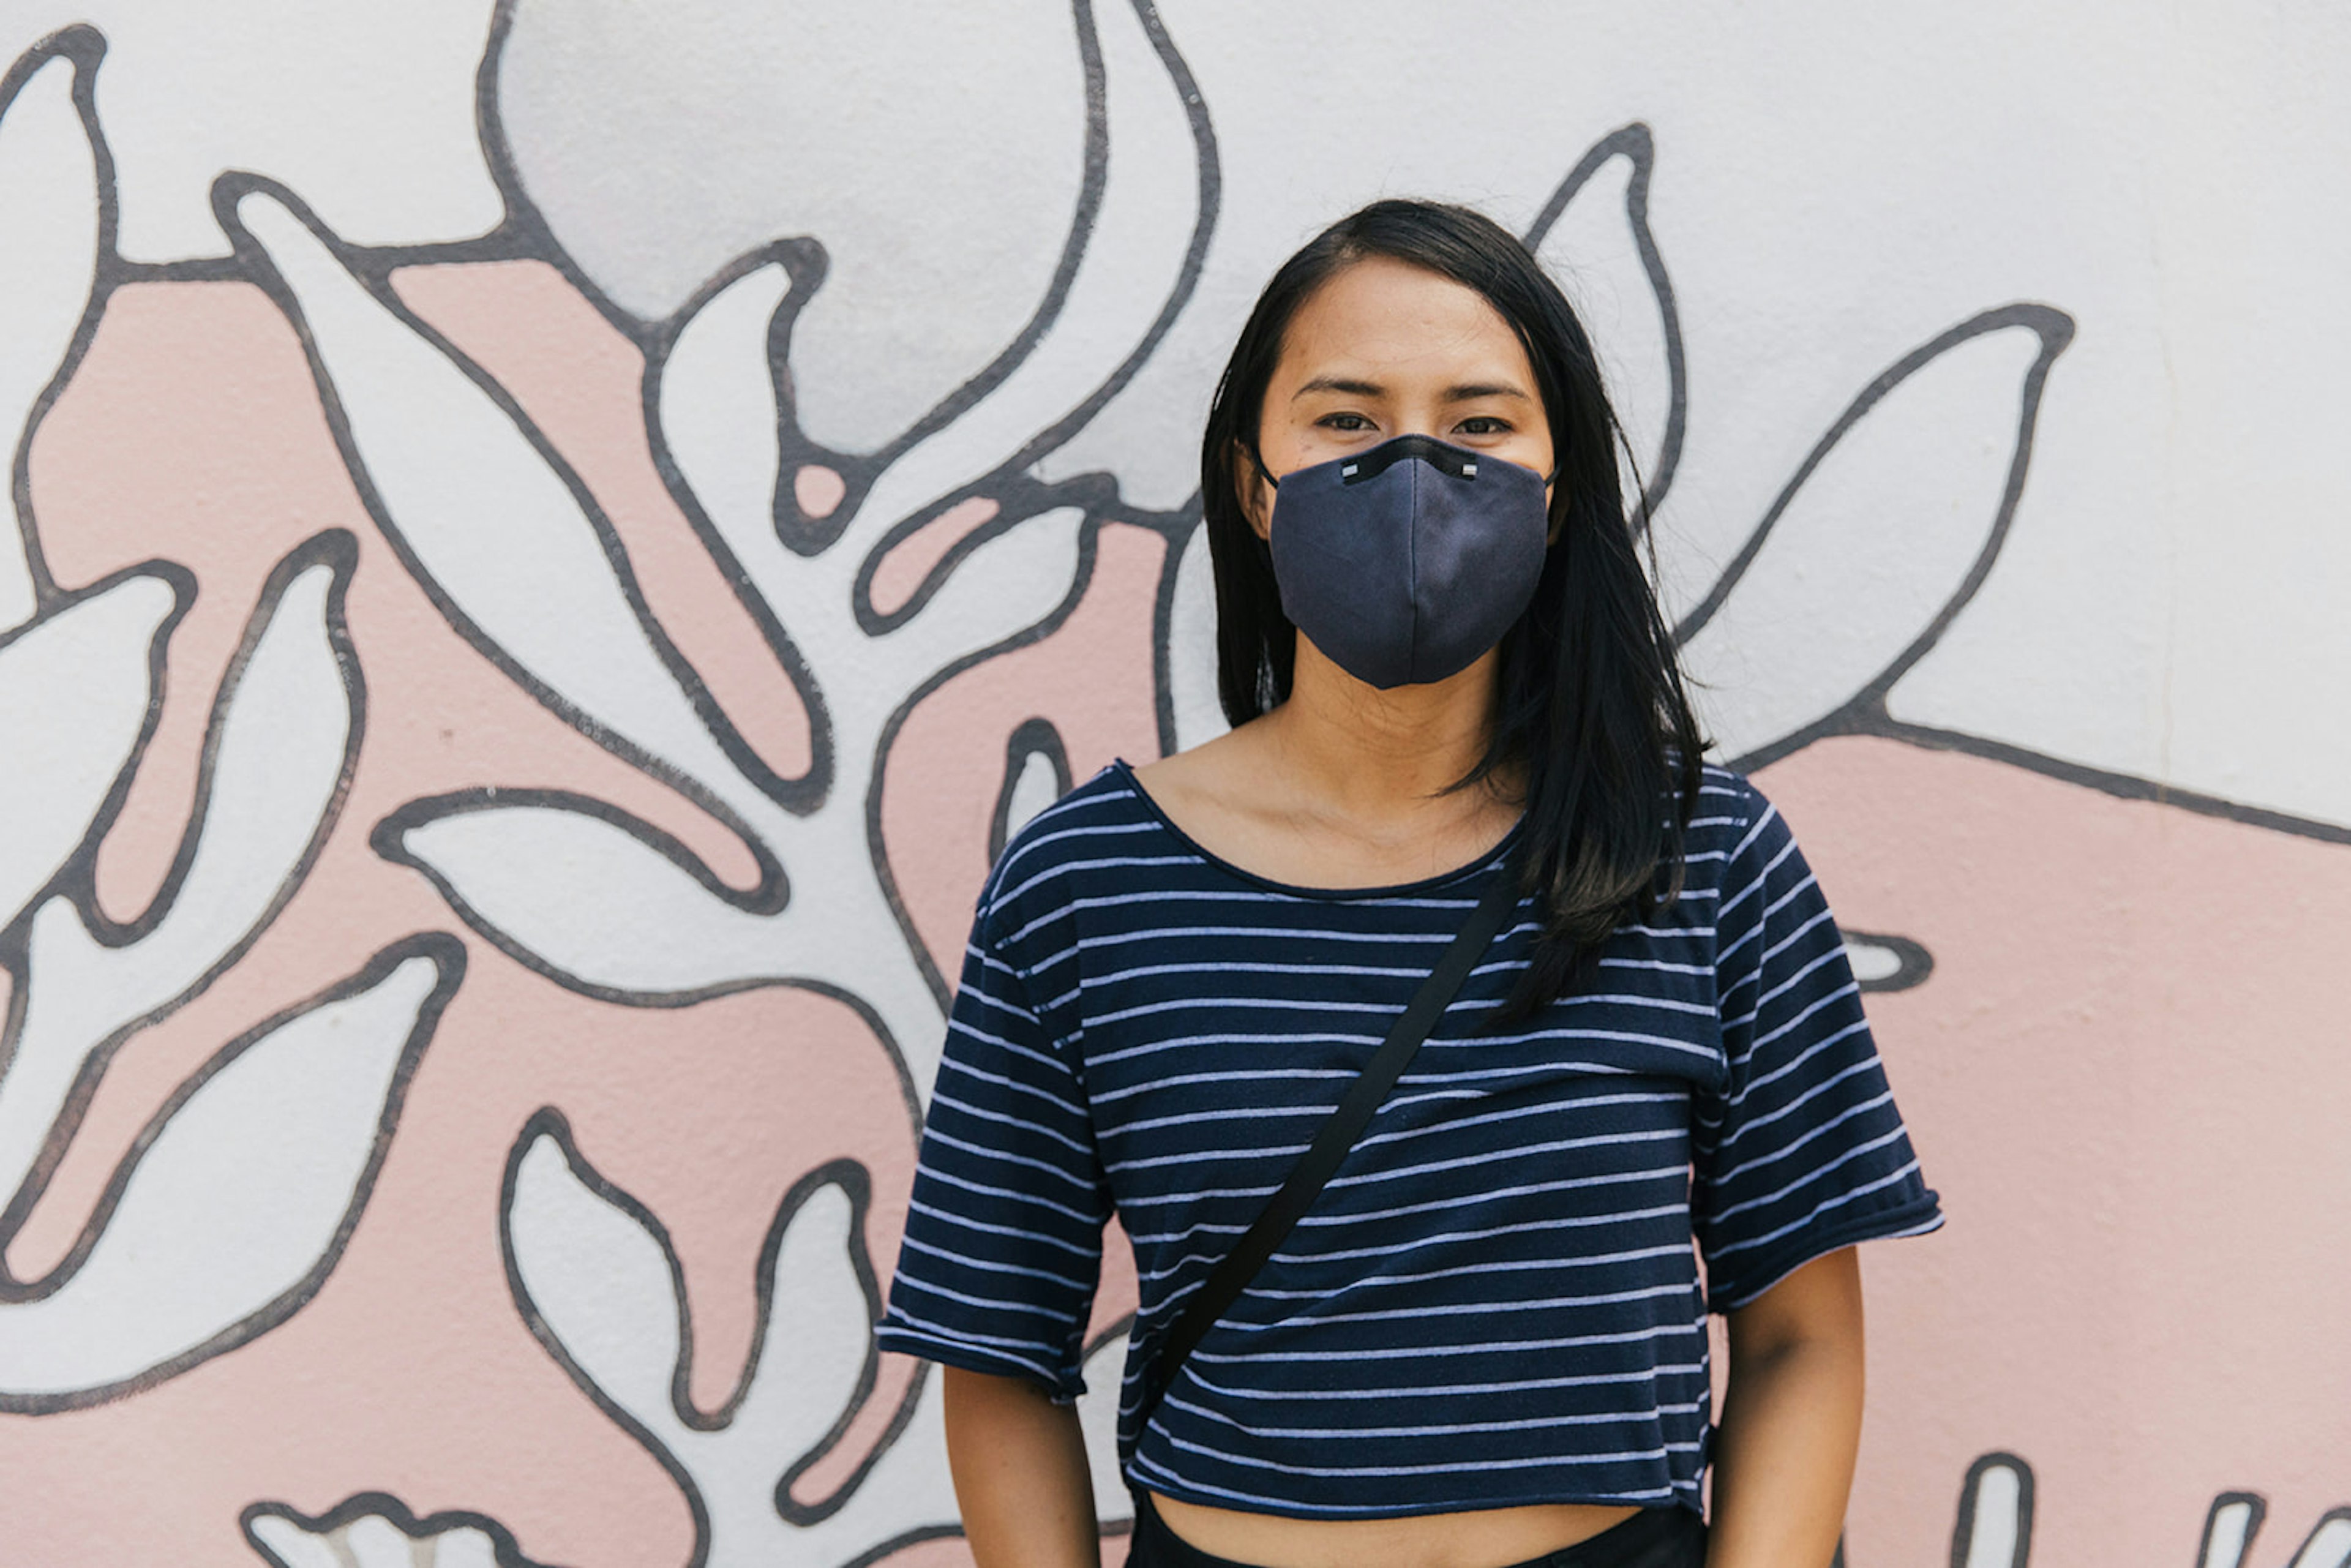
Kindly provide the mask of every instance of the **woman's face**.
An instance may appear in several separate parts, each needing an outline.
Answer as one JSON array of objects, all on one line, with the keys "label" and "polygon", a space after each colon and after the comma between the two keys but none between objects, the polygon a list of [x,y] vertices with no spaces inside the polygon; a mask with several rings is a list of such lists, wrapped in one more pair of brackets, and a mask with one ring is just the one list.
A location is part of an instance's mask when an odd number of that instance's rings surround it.
[{"label": "woman's face", "polygon": [[[1277,476],[1333,459],[1405,434],[1425,434],[1509,460],[1543,476],[1553,469],[1552,435],[1526,351],[1502,316],[1479,292],[1436,273],[1388,257],[1374,256],[1353,263],[1326,281],[1301,305],[1290,322],[1261,407],[1258,435],[1264,465]],[[1236,455],[1247,514],[1259,538],[1269,538],[1274,492],[1246,455]]]}]

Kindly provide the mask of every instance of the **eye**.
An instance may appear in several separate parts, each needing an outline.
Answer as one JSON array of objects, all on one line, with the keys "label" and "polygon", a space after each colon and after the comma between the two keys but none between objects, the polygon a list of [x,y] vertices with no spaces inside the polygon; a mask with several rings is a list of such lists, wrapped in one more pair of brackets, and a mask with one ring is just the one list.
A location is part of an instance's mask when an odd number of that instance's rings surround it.
[{"label": "eye", "polygon": [[1469,417],[1460,423],[1458,429],[1461,434],[1470,435],[1495,435],[1510,434],[1512,428],[1509,421],[1499,416],[1482,415]]},{"label": "eye", "polygon": [[1337,412],[1323,416],[1316,422],[1319,426],[1347,434],[1364,432],[1375,428],[1370,420],[1361,414],[1348,412]]}]

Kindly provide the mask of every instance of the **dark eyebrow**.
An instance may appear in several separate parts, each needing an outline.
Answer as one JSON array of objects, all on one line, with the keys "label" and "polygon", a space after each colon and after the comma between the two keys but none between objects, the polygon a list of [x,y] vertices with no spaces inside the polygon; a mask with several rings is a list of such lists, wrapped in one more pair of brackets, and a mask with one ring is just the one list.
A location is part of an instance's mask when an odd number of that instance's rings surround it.
[{"label": "dark eyebrow", "polygon": [[1333,392],[1355,396],[1374,397],[1384,396],[1386,389],[1375,383],[1341,377],[1323,376],[1314,378],[1302,384],[1293,394],[1293,400],[1314,392]]},{"label": "dark eyebrow", "polygon": [[[1313,392],[1325,392],[1371,398],[1384,396],[1387,389],[1377,383],[1345,377],[1320,376],[1306,382],[1293,394],[1293,400]],[[1455,402],[1498,397],[1531,401],[1529,394],[1518,387],[1505,383],[1468,383],[1448,388],[1442,395],[1443,402]]]}]

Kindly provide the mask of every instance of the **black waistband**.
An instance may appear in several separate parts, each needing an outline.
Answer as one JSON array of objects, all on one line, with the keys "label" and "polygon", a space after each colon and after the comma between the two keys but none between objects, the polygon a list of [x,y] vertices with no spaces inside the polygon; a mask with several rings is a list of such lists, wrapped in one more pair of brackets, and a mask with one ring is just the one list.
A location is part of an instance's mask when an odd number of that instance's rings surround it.
[{"label": "black waistband", "polygon": [[[1706,1527],[1696,1512],[1671,1506],[1645,1509],[1593,1537],[1511,1568],[1700,1568],[1705,1553]],[[1246,1564],[1205,1552],[1176,1535],[1152,1506],[1147,1490],[1134,1490],[1136,1513],[1127,1568],[1253,1568]]]}]

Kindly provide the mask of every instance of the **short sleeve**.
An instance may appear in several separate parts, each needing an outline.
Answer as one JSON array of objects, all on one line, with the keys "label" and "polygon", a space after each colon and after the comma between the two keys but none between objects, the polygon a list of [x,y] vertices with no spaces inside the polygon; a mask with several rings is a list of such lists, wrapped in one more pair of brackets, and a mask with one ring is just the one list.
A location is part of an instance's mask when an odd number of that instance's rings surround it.
[{"label": "short sleeve", "polygon": [[1081,1393],[1082,1339],[1098,1281],[1102,1232],[1111,1210],[1080,1077],[1064,1048],[1041,1023],[1023,977],[992,938],[985,904],[967,951],[919,1153],[906,1228],[886,1308],[876,1332],[881,1347],[976,1371],[1029,1378],[1063,1403]]},{"label": "short sleeve", "polygon": [[1744,1306],[1803,1263],[1861,1240],[1925,1232],[1942,1222],[1935,1194],[1928,1189],[1883,1071],[1836,925],[1805,860],[1775,807],[1750,789],[1751,812],[1726,864],[1716,918],[1718,988],[1728,1072],[1719,1093],[1699,1098],[1694,1116],[1692,1219],[1708,1273],[1709,1307],[1719,1312]]}]

